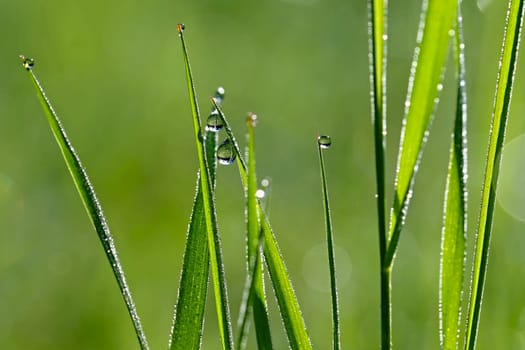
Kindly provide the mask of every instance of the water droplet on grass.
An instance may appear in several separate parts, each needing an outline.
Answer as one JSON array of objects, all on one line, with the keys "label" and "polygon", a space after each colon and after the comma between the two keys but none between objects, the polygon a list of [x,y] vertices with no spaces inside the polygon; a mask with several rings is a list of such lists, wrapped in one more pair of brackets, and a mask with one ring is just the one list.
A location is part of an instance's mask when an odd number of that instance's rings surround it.
[{"label": "water droplet on grass", "polygon": [[224,123],[217,110],[213,110],[210,114],[207,119],[206,125],[206,129],[207,131],[216,132],[220,131],[224,126]]},{"label": "water droplet on grass", "polygon": [[32,58],[27,57],[23,55],[19,55],[19,56],[22,61],[22,63],[25,69],[29,71],[30,70],[31,70],[34,65],[34,59]]},{"label": "water droplet on grass", "polygon": [[318,143],[319,147],[323,149],[327,149],[330,148],[332,142],[330,136],[326,135],[322,135],[318,136]]},{"label": "water droplet on grass", "polygon": [[225,91],[224,87],[220,86],[219,86],[216,91],[214,97],[213,97],[216,103],[221,105],[225,97]]},{"label": "water droplet on grass", "polygon": [[251,127],[255,127],[257,123],[257,115],[252,113],[248,113],[247,122]]},{"label": "water droplet on grass", "polygon": [[217,158],[219,163],[223,165],[229,165],[233,163],[236,158],[233,142],[228,138],[222,142],[219,146],[217,150]]},{"label": "water droplet on grass", "polygon": [[258,199],[262,199],[264,198],[266,194],[264,190],[262,189],[258,189],[255,194],[255,195]]}]

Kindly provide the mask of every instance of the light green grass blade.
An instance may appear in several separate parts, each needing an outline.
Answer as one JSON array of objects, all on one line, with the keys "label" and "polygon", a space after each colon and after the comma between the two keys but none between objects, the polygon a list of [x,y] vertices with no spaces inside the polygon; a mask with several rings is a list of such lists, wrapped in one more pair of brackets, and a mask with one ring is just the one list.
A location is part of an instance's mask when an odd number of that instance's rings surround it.
[{"label": "light green grass blade", "polygon": [[458,5],[457,0],[429,0],[424,2],[418,37],[418,46],[415,52],[409,83],[409,89],[406,102],[405,116],[401,133],[400,146],[396,171],[396,175],[394,201],[392,206],[389,233],[389,241],[385,261],[386,266],[391,266],[395,254],[400,233],[404,224],[409,203],[412,196],[412,189],[422,153],[423,146],[426,142],[429,128],[441,85],[442,75],[447,56],[450,38],[450,32],[455,26]]},{"label": "light green grass blade", "polygon": [[120,289],[133,323],[134,328],[142,350],[148,349],[148,345],[131,293],[127,284],[122,266],[118,257],[116,248],[99,201],[85,169],[82,165],[81,161],[68,137],[62,124],[45,93],[41,85],[32,70],[33,64],[33,60],[20,55],[24,67],[27,70],[43,108],[50,126],[78,192],[98,235]]},{"label": "light green grass blade", "polygon": [[218,321],[219,330],[223,349],[230,350],[234,348],[231,326],[231,321],[228,301],[226,281],[223,263],[215,209],[214,194],[211,184],[210,173],[206,159],[206,156],[200,118],[200,114],[194,86],[188,54],[184,38],[184,25],[180,23],[177,27],[181,41],[185,65],[187,83],[193,117],[195,137],[199,162],[200,175],[203,198],[203,206],[206,224],[211,271]]},{"label": "light green grass blade", "polygon": [[247,119],[248,135],[248,164],[247,185],[245,189],[247,200],[247,278],[241,310],[239,317],[239,323],[240,329],[238,343],[239,349],[245,349],[249,327],[248,317],[250,308],[253,310],[253,314],[257,340],[258,349],[264,349],[273,350],[272,345],[264,283],[260,244],[260,238],[261,228],[258,201],[256,196],[257,186],[255,163],[254,128],[257,120],[255,114],[249,114]]},{"label": "light green grass blade", "polygon": [[440,339],[441,348],[446,350],[459,349],[459,338],[461,325],[463,286],[465,267],[467,223],[467,178],[468,174],[467,163],[467,100],[465,74],[464,44],[463,39],[462,20],[459,9],[455,40],[455,57],[457,81],[457,98],[455,124],[451,144],[444,207],[444,223],[442,232],[440,268],[439,301]]},{"label": "light green grass blade", "polygon": [[328,149],[331,145],[331,139],[327,135],[318,137],[318,152],[320,164],[323,199],[323,206],[325,214],[326,234],[330,279],[332,309],[333,337],[332,342],[334,350],[338,350],[341,349],[340,329],[339,310],[336,276],[335,254],[333,240],[334,242],[328,194],[326,175],[323,153],[323,149]]},{"label": "light green grass blade", "polygon": [[496,197],[496,190],[507,123],[517,62],[524,12],[524,0],[510,0],[507,15],[505,32],[498,76],[494,106],[492,117],[486,166],[482,195],[482,199],[477,234],[470,295],[469,310],[465,348],[471,350],[475,348],[485,281],[493,219]]},{"label": "light green grass blade", "polygon": [[[179,286],[173,326],[171,332],[169,350],[181,350],[200,349],[202,336],[209,272],[209,255],[206,228],[206,223],[204,213],[200,174],[198,172],[196,192],[188,230],[182,270]],[[217,132],[207,132],[205,142],[208,165],[212,187],[215,188],[216,162],[215,151],[217,143]]]},{"label": "light green grass blade", "polygon": [[384,267],[387,247],[386,186],[386,179],[385,174],[386,162],[385,158],[386,148],[387,123],[386,108],[386,97],[387,61],[386,57],[387,49],[387,24],[388,0],[368,0],[368,7],[369,55],[371,103],[371,107],[374,135],[376,179],[376,200],[378,224],[380,268],[381,330],[381,349],[389,349],[392,345],[391,289],[391,270]]},{"label": "light green grass blade", "polygon": [[[290,347],[294,350],[307,350],[312,348],[311,344],[295,293],[292,286],[283,258],[281,254],[274,234],[263,210],[261,210],[259,205],[260,218],[263,232],[265,261],[268,268],[273,287],[278,303],[280,312],[286,331]],[[237,142],[221,108],[220,108],[212,98],[212,102],[223,120],[225,129],[233,143],[235,151],[241,179],[244,186],[247,184],[247,171],[246,165],[241,156]]]}]

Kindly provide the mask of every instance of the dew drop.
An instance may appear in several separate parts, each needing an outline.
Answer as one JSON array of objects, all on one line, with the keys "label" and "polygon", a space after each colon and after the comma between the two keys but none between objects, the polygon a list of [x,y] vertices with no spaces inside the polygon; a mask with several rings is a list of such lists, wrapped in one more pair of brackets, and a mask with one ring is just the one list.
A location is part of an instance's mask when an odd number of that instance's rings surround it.
[{"label": "dew drop", "polygon": [[266,194],[264,190],[262,189],[258,189],[255,194],[255,195],[258,199],[262,199],[264,198]]},{"label": "dew drop", "polygon": [[220,86],[221,87],[218,87],[213,98],[217,104],[222,104],[223,101],[225,97],[225,91],[224,87]]},{"label": "dew drop", "polygon": [[251,127],[255,127],[257,123],[257,115],[250,112],[248,115],[246,120],[247,122]]},{"label": "dew drop", "polygon": [[261,181],[261,185],[265,188],[268,188],[270,186],[270,182],[271,183],[269,178],[265,178]]},{"label": "dew drop", "polygon": [[217,110],[213,110],[210,114],[207,119],[206,128],[207,131],[216,132],[220,131],[224,126],[224,123]]},{"label": "dew drop", "polygon": [[330,136],[326,135],[321,135],[319,136],[318,137],[318,143],[319,147],[323,149],[327,149],[330,148],[331,144],[331,140]]},{"label": "dew drop", "polygon": [[185,29],[185,25],[183,23],[179,23],[178,25],[177,23],[177,30],[179,34],[179,36],[183,34],[181,33],[183,33]]},{"label": "dew drop", "polygon": [[234,146],[232,142],[229,138],[227,138],[220,144],[217,150],[217,158],[219,163],[223,165],[229,165],[233,163],[236,157]]},{"label": "dew drop", "polygon": [[32,58],[27,57],[23,55],[19,55],[20,59],[22,60],[22,64],[25,69],[29,71],[30,70],[31,70],[34,65],[34,59]]}]

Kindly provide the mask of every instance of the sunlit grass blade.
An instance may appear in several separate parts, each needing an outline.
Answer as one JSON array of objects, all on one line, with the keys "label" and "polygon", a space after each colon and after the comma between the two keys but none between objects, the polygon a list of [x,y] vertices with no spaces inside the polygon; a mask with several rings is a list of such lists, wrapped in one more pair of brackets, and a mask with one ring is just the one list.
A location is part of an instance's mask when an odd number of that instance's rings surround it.
[{"label": "sunlit grass blade", "polygon": [[94,226],[112,269],[132,320],[133,324],[141,349],[145,350],[149,348],[131,293],[127,284],[122,266],[118,257],[116,248],[100,203],[97,196],[79,157],[73,147],[60,120],[57,115],[38,80],[32,70],[33,64],[33,60],[22,55],[20,55],[24,67],[27,71],[36,91],[43,108],[49,124],[60,149],[68,169],[83,203]]},{"label": "sunlit grass blade", "polygon": [[492,116],[488,150],[478,228],[477,232],[475,252],[472,275],[465,349],[471,350],[475,348],[487,268],[490,242],[496,198],[496,192],[507,123],[517,63],[520,39],[522,30],[524,13],[524,0],[510,0],[507,14],[505,31],[501,56],[494,104]]},{"label": "sunlit grass blade", "polygon": [[441,87],[442,74],[447,56],[450,38],[450,32],[455,26],[458,4],[458,0],[429,0],[424,3],[417,41],[419,45],[416,49],[410,75],[409,84],[399,150],[396,172],[395,191],[390,220],[389,237],[384,266],[390,267],[394,258],[399,238],[406,216],[414,182],[422,154],[423,147],[426,142],[434,110]]},{"label": "sunlit grass blade", "polygon": [[[201,185],[199,172],[197,178],[197,188],[189,225],[182,270],[179,286],[173,326],[171,331],[169,349],[176,350],[200,349],[201,343],[209,273],[209,255]],[[208,165],[212,187],[215,188],[216,161],[215,152],[217,142],[217,132],[207,132],[205,142]]]},{"label": "sunlit grass blade", "polygon": [[[265,214],[261,209],[259,204],[259,210],[264,242],[264,253],[265,259],[279,307],[280,312],[286,331],[290,347],[294,350],[307,350],[312,348],[311,344],[295,293],[292,286],[283,258],[281,254],[275,237]],[[234,144],[241,180],[245,187],[247,183],[247,170],[246,165],[240,153],[239,148],[230,126],[220,106],[219,107],[212,98],[212,102],[219,113],[224,122],[224,127],[229,137]]]},{"label": "sunlit grass blade", "polygon": [[376,199],[379,242],[380,272],[381,328],[381,345],[384,350],[392,346],[391,332],[392,323],[391,312],[391,288],[390,269],[385,268],[384,260],[386,256],[387,242],[386,191],[385,162],[387,126],[386,106],[387,50],[387,12],[388,4],[387,0],[368,0],[368,7],[369,12],[368,17],[369,54],[371,106],[374,134],[376,179]]},{"label": "sunlit grass blade", "polygon": [[331,145],[331,140],[329,136],[323,135],[318,137],[318,151],[320,164],[323,199],[323,204],[325,215],[326,233],[329,268],[332,305],[332,317],[333,337],[332,342],[334,350],[341,350],[340,330],[339,309],[336,276],[336,271],[333,233],[329,202],[326,175],[323,154],[323,149],[328,149]]},{"label": "sunlit grass blade", "polygon": [[198,155],[203,203],[208,242],[212,280],[214,288],[215,301],[217,310],[218,324],[223,349],[230,350],[234,348],[233,341],[225,275],[223,263],[215,209],[214,192],[211,185],[210,172],[207,162],[201,125],[200,116],[187,50],[184,38],[184,24],[178,24],[177,27],[181,41],[184,59],[188,90],[189,94],[194,126],[195,137]]},{"label": "sunlit grass blade", "polygon": [[248,318],[250,307],[253,311],[253,315],[258,347],[258,349],[273,349],[270,330],[265,292],[262,264],[260,256],[262,254],[259,241],[261,229],[257,195],[257,183],[255,165],[254,129],[256,122],[256,115],[250,113],[247,119],[248,135],[248,164],[247,185],[245,189],[247,201],[247,280],[245,294],[239,318],[240,322],[240,330],[238,344],[240,349],[245,349],[249,326]]},{"label": "sunlit grass blade", "polygon": [[455,35],[455,55],[457,87],[457,98],[455,124],[451,145],[444,206],[444,223],[442,231],[440,270],[439,299],[440,340],[441,348],[446,350],[459,349],[459,340],[461,325],[463,286],[465,267],[467,223],[467,179],[468,175],[467,162],[467,98],[465,76],[465,70],[464,47],[461,12],[458,8],[458,17]]}]

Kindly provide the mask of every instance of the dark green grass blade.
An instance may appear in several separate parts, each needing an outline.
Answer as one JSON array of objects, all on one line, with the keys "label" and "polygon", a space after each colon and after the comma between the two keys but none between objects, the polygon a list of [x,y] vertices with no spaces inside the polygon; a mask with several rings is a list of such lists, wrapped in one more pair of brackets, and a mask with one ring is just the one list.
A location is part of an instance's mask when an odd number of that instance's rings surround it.
[{"label": "dark green grass blade", "polygon": [[386,266],[391,266],[395,254],[400,233],[404,224],[415,178],[422,154],[423,147],[426,142],[433,113],[438,95],[443,70],[447,56],[450,38],[449,31],[455,27],[458,5],[457,0],[429,0],[423,8],[417,47],[415,54],[409,82],[409,89],[406,102],[405,117],[403,121],[396,173],[394,201],[392,206],[389,233],[389,241],[385,261]]},{"label": "dark green grass blade", "polygon": [[[286,331],[290,347],[294,350],[307,350],[312,348],[311,344],[295,293],[294,292],[283,258],[281,254],[275,237],[264,212],[260,210],[260,217],[263,234],[264,246],[264,253],[266,264],[268,268],[273,287],[278,303],[280,312]],[[233,143],[237,155],[236,159],[239,166],[240,177],[244,186],[247,184],[247,172],[245,163],[241,156],[237,142],[221,108],[212,99],[212,102],[223,120],[225,129]]]},{"label": "dark green grass blade", "polygon": [[487,268],[490,242],[495,204],[495,197],[507,124],[513,86],[517,64],[519,45],[522,30],[524,11],[524,0],[510,0],[507,15],[505,32],[498,76],[496,92],[492,117],[488,151],[482,195],[482,199],[477,234],[472,277],[466,340],[465,348],[471,350],[475,348]]},{"label": "dark green grass blade", "polygon": [[194,129],[199,163],[202,194],[203,194],[203,206],[207,232],[212,280],[214,288],[219,330],[220,331],[222,347],[229,350],[234,349],[231,325],[231,321],[228,301],[226,281],[223,263],[215,209],[214,197],[214,193],[212,189],[204,145],[201,127],[200,115],[187,50],[184,38],[184,25],[180,24],[177,27],[181,41],[185,65],[186,75],[194,125]]},{"label": "dark green grass blade", "polygon": [[[200,349],[204,320],[204,315],[209,275],[209,255],[201,185],[199,172],[197,178],[197,188],[189,225],[182,270],[179,286],[173,326],[171,332],[169,350],[181,350]],[[207,132],[205,143],[206,147],[206,152],[212,187],[215,187],[216,162],[215,151],[217,140],[217,132]]]},{"label": "dark green grass blade", "polygon": [[391,294],[391,286],[390,269],[384,267],[387,247],[386,186],[385,170],[386,164],[385,158],[386,148],[387,121],[386,110],[386,95],[387,61],[386,57],[387,47],[387,12],[388,4],[387,0],[369,0],[368,5],[369,57],[371,96],[371,107],[374,132],[376,178],[376,199],[378,223],[380,270],[381,325],[381,345],[383,349],[391,349],[392,343]]},{"label": "dark green grass blade", "polygon": [[467,178],[468,174],[467,163],[467,101],[465,75],[464,45],[460,11],[458,9],[458,20],[455,38],[455,55],[457,82],[457,98],[455,124],[451,143],[449,164],[445,194],[444,213],[444,223],[442,233],[440,269],[439,308],[440,332],[440,341],[442,349],[450,350],[459,348],[459,340],[462,310],[463,283],[465,268],[467,221]]},{"label": "dark green grass blade", "polygon": [[329,202],[326,175],[323,154],[323,148],[328,148],[332,142],[330,141],[329,145],[321,143],[323,135],[318,138],[318,151],[320,164],[323,199],[323,206],[325,214],[326,234],[327,246],[329,263],[330,283],[331,288],[332,308],[333,338],[333,350],[337,350],[341,349],[340,330],[339,310],[337,289],[336,276],[336,271],[333,233]]},{"label": "dark green grass blade", "polygon": [[99,201],[85,169],[82,165],[79,157],[73,147],[58,117],[44,91],[40,83],[37,79],[32,70],[33,61],[21,55],[24,67],[27,70],[36,91],[45,113],[53,134],[58,144],[68,169],[73,179],[74,183],[91,220],[94,226],[112,269],[131,317],[140,346],[142,350],[148,349],[148,344],[127,283],[125,277],[120,261],[118,257],[116,248]]},{"label": "dark green grass blade", "polygon": [[240,349],[245,349],[249,326],[247,319],[250,309],[252,307],[257,340],[258,349],[273,349],[270,330],[264,284],[260,244],[259,240],[261,229],[258,204],[256,195],[257,187],[255,164],[254,129],[256,122],[256,115],[250,114],[247,119],[248,135],[248,171],[247,186],[245,190],[247,199],[247,277],[245,294],[239,318],[240,330],[238,344]]}]

